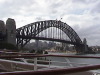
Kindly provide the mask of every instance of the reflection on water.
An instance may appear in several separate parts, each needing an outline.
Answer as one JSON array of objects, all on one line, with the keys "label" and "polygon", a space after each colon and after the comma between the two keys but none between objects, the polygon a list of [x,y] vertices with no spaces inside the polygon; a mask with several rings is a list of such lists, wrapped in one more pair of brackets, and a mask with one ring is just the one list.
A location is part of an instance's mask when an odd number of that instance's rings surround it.
[{"label": "reflection on water", "polygon": [[[80,66],[83,66],[87,64],[90,65],[94,64],[92,65],[99,64],[100,64],[100,59],[98,58],[73,58],[59,57],[51,57],[52,62],[53,61],[66,62],[67,60],[67,63],[70,62],[72,62],[76,63],[72,65],[75,67],[75,66],[79,66],[79,65],[79,63],[83,64],[81,65]],[[68,66],[69,64],[63,63],[64,64],[61,63],[53,62],[52,65],[61,66]],[[83,56],[100,56],[100,54],[88,54],[86,55],[80,55]],[[65,55],[76,55],[74,54],[69,54],[61,53],[57,53],[56,54],[60,55],[58,54]],[[100,70],[94,70],[99,72],[100,72]],[[54,53],[54,54],[55,54],[55,53]]]}]

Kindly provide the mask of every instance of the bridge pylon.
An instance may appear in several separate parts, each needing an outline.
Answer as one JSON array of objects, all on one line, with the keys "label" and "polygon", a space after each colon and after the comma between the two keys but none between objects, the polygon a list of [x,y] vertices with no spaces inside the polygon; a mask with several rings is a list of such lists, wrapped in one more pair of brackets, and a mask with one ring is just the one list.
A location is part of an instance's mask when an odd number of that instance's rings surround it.
[{"label": "bridge pylon", "polygon": [[16,24],[14,19],[8,18],[6,22],[6,34],[7,32],[6,36],[7,34],[7,39],[6,40],[8,41],[6,42],[14,45],[16,45]]}]

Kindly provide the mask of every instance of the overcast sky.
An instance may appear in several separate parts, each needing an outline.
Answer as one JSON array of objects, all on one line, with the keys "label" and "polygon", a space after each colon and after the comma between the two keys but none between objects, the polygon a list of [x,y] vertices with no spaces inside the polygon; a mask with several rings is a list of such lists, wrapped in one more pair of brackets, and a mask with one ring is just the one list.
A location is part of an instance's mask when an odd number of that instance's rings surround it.
[{"label": "overcast sky", "polygon": [[15,19],[17,28],[18,28],[25,25],[36,21],[47,20],[56,20],[56,19],[60,20],[62,18],[61,22],[62,21],[65,22],[69,25],[77,32],[81,39],[86,38],[89,46],[90,45],[91,46],[96,45],[100,46],[100,0],[0,0],[0,19],[6,22],[7,18],[11,18]]}]

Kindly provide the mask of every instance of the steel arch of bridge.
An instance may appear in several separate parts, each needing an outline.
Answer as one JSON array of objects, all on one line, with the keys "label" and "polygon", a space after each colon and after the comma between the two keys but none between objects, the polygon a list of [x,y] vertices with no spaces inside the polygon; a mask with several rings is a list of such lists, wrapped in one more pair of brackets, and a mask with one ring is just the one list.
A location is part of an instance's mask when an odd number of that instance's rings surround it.
[{"label": "steel arch of bridge", "polygon": [[[42,21],[36,22],[29,24],[17,29],[16,31],[17,45],[17,46],[21,46],[22,47],[26,45],[32,38],[35,39],[39,39],[41,38],[36,38],[36,35],[43,31],[43,30],[47,30],[46,29],[51,27],[55,27],[61,30],[68,36],[71,41],[63,40],[59,39],[55,39],[56,42],[58,40],[60,42],[64,42],[68,43],[73,44],[76,46],[78,46],[82,45],[82,42],[80,38],[76,32],[67,24],[63,22],[55,20],[48,20],[46,21]],[[43,39],[48,40],[50,40],[50,38],[48,39],[43,38]],[[51,41],[55,41],[53,40],[51,39]]]}]

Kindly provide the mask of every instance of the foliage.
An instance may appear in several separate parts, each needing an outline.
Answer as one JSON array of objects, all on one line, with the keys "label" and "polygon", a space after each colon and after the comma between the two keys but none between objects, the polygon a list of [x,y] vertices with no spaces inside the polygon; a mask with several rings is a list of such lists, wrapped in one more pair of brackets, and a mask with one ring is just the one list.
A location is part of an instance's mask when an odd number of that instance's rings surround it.
[{"label": "foliage", "polygon": [[43,51],[41,50],[37,50],[36,54],[43,54]]},{"label": "foliage", "polygon": [[14,50],[18,50],[18,48],[12,44],[8,43],[0,43],[0,49],[5,49]]},{"label": "foliage", "polygon": [[34,50],[30,50],[29,53],[35,53],[35,50],[33,49]]},{"label": "foliage", "polygon": [[46,52],[45,50],[44,54],[48,54],[47,50]]}]

